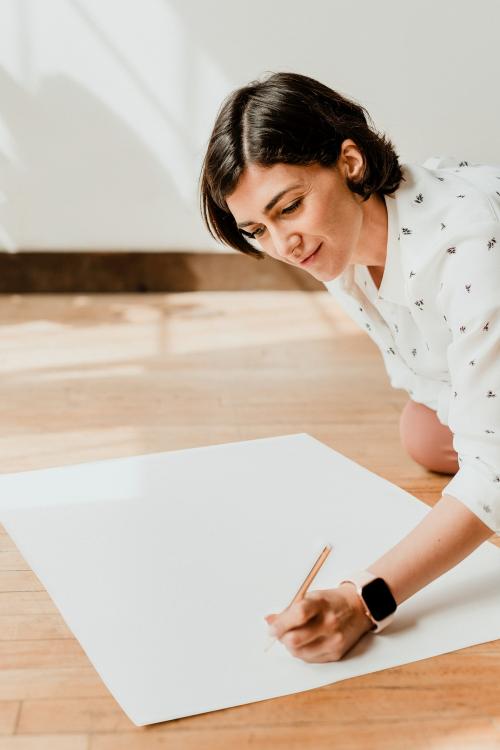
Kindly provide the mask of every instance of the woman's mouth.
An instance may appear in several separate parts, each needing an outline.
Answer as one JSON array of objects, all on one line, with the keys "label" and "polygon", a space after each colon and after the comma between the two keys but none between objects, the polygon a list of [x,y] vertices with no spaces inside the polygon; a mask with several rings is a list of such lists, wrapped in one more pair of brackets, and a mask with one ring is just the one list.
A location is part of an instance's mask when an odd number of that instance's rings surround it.
[{"label": "woman's mouth", "polygon": [[322,242],[320,244],[316,250],[307,258],[299,263],[300,266],[305,266],[312,262],[314,262],[314,260],[317,256],[319,251],[322,246]]}]

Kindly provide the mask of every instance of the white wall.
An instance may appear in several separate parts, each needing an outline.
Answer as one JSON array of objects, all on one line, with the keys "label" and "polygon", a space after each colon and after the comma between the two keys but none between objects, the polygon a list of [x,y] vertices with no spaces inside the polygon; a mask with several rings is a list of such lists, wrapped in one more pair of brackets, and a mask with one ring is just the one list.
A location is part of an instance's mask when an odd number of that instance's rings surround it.
[{"label": "white wall", "polygon": [[267,71],[291,70],[313,76],[366,106],[378,128],[389,133],[403,161],[420,161],[431,155],[445,154],[468,160],[500,163],[500,112],[498,48],[500,4],[494,0],[459,3],[454,0],[360,0],[351,3],[343,0],[157,0],[0,0],[0,194],[0,247],[10,251],[26,249],[214,249],[198,215],[197,182],[204,150],[217,109],[226,93]]}]

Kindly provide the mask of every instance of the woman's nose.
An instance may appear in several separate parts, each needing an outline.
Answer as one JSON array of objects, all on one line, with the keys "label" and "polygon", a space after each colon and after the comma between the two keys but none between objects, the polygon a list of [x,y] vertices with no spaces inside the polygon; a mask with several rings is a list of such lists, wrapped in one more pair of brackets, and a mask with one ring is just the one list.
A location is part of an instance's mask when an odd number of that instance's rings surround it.
[{"label": "woman's nose", "polygon": [[295,233],[290,235],[276,234],[273,240],[276,253],[280,256],[287,259],[291,258],[295,249],[300,245],[300,237]]}]

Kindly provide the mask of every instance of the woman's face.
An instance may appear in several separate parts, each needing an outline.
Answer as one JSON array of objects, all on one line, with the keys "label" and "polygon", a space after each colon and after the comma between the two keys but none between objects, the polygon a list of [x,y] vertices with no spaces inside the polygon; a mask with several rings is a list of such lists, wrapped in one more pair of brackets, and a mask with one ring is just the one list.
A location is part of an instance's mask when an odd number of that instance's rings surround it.
[{"label": "woman's face", "polygon": [[254,164],[247,165],[238,182],[236,188],[226,199],[230,211],[245,236],[252,234],[259,249],[276,259],[301,268],[322,282],[336,278],[359,254],[363,224],[369,202],[380,197],[374,195],[363,204],[361,197],[349,190],[343,177],[360,178],[363,172],[363,158],[353,141],[343,141],[339,162],[333,167],[324,167],[318,164],[305,166],[280,163],[267,167]]}]

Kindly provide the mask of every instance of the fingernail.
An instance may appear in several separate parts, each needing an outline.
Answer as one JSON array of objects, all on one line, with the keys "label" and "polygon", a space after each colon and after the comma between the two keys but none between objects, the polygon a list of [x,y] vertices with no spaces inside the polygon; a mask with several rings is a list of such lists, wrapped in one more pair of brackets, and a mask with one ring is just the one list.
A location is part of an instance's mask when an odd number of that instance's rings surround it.
[{"label": "fingernail", "polygon": [[272,625],[269,625],[268,628],[268,632],[269,636],[273,638],[277,637],[277,632],[276,628]]}]

